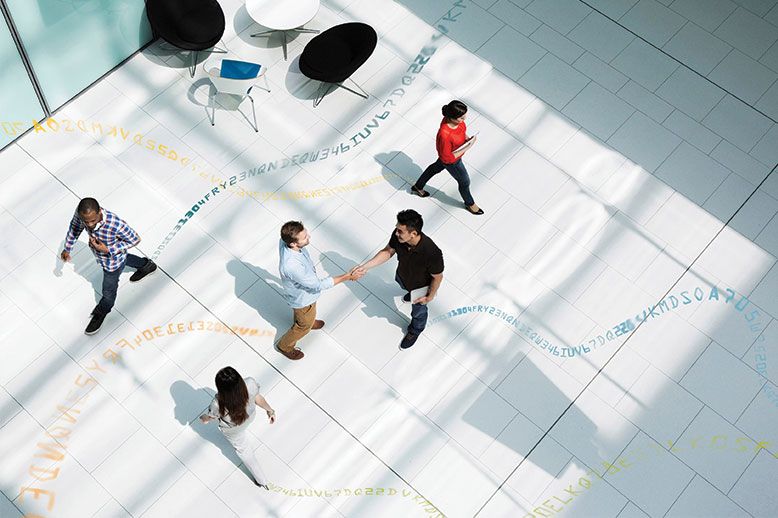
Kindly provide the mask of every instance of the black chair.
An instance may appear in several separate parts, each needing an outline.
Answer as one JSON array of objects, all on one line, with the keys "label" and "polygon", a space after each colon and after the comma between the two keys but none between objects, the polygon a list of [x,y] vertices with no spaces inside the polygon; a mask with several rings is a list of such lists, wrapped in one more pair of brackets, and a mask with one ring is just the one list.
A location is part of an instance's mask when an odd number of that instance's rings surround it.
[{"label": "black chair", "polygon": [[[199,52],[214,47],[221,39],[225,30],[225,18],[224,13],[217,0],[146,0],[146,9],[148,18],[155,37],[159,37],[179,49],[190,51],[191,55],[190,73],[193,78]],[[215,52],[226,53],[221,49],[215,49]]]},{"label": "black chair", "polygon": [[[352,22],[332,27],[312,39],[305,47],[299,59],[300,71],[308,78],[323,82],[314,101],[314,106],[318,105],[326,94],[335,86],[343,88],[364,98],[368,98],[368,94],[355,82],[350,77],[359,67],[363,65],[372,54],[377,44],[377,35],[374,29],[367,24],[356,22]],[[362,93],[356,91],[341,84],[347,80],[351,81]]]}]

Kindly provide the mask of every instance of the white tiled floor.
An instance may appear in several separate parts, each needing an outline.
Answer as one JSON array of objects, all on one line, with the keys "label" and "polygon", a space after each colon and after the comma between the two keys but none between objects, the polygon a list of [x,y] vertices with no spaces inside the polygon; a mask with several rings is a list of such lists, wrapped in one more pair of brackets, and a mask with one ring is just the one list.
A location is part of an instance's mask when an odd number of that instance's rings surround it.
[{"label": "white tiled floor", "polygon": [[[290,60],[283,61],[279,40],[249,37],[255,29],[240,0],[221,0],[227,19],[224,44],[235,56],[267,65],[272,93],[257,92],[258,135],[235,110],[221,109],[212,128],[202,105],[209,89],[201,67],[191,80],[181,57],[151,44],[61,110],[54,118],[101,123],[104,132],[56,131],[26,135],[0,153],[0,459],[0,516],[137,517],[190,516],[367,516],[538,517],[559,514],[586,517],[778,516],[774,487],[778,474],[778,374],[778,172],[778,0],[325,0],[312,26],[320,28],[359,19],[378,29],[378,49],[354,77],[371,95],[366,101],[338,89],[314,109],[296,60],[310,36],[290,41]],[[337,274],[370,256],[387,241],[397,211],[411,207],[424,214],[426,231],[443,249],[447,270],[431,318],[465,306],[482,309],[432,323],[410,351],[397,350],[406,318],[394,303],[393,262],[321,296],[318,311],[328,326],[300,342],[307,358],[293,364],[273,350],[275,335],[289,326],[291,313],[279,293],[275,236],[284,220],[301,219],[312,231],[311,253],[321,274]],[[78,245],[72,266],[56,259],[77,198],[93,195],[142,233],[141,251],[149,256],[191,206],[217,183],[257,165],[313,152],[319,159],[248,179],[204,204],[160,254],[160,273],[138,285],[121,284],[116,307],[96,337],[81,334],[102,279],[86,246]],[[219,431],[196,420],[214,393],[213,374],[227,364],[256,379],[279,416],[274,426],[259,418],[251,427],[264,468],[275,490],[258,490]],[[470,131],[480,130],[479,143],[465,156],[477,201],[487,213],[477,219],[464,212],[453,180],[443,173],[430,182],[431,199],[410,196],[408,186],[432,159],[440,105],[457,96],[470,105]],[[266,196],[356,184],[372,177],[381,182],[324,197],[274,200]],[[244,330],[235,334],[186,326],[220,321]],[[407,67],[424,48],[430,59],[419,74]],[[640,326],[627,337],[614,335],[627,318]],[[370,125],[371,134],[358,144],[349,140]]]}]

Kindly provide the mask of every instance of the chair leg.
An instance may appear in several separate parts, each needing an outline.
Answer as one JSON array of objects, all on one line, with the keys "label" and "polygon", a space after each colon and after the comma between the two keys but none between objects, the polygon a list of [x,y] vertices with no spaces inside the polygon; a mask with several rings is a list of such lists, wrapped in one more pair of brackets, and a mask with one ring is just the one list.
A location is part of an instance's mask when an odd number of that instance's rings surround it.
[{"label": "chair leg", "polygon": [[338,84],[337,86],[353,93],[357,95],[366,99],[370,96],[366,93],[362,87],[350,78],[346,79],[355,85],[354,86],[360,90],[359,92],[341,84]]},{"label": "chair leg", "polygon": [[254,123],[253,127],[256,133],[257,131],[258,133],[258,127],[256,118],[255,107],[254,101],[251,95],[247,95],[251,103]]},{"label": "chair leg", "polygon": [[[215,88],[211,87],[209,90],[209,104],[211,105],[212,115],[210,116],[209,117],[212,127],[215,126],[215,111],[216,113],[215,107],[216,109],[213,92]],[[207,107],[206,109],[206,114],[208,114]]]},{"label": "chair leg", "polygon": [[191,52],[191,60],[189,69],[190,73],[190,77],[194,77],[196,68],[197,58],[199,51],[195,51]]},{"label": "chair leg", "polygon": [[336,85],[332,83],[321,83],[321,84],[318,90],[316,98],[314,98],[313,105],[315,107],[317,107],[323,99],[332,89]]},{"label": "chair leg", "polygon": [[272,29],[274,30],[269,30],[263,31],[253,34],[250,35],[250,37],[268,36],[269,35],[279,31]]},{"label": "chair leg", "polygon": [[262,89],[269,93],[271,92],[268,79],[267,80],[267,76],[264,72],[262,75],[265,84],[265,88],[261,86],[258,84],[253,85],[260,89]]},{"label": "chair leg", "polygon": [[283,34],[283,50],[284,60],[286,61],[288,60],[287,55],[287,32],[282,30]]}]

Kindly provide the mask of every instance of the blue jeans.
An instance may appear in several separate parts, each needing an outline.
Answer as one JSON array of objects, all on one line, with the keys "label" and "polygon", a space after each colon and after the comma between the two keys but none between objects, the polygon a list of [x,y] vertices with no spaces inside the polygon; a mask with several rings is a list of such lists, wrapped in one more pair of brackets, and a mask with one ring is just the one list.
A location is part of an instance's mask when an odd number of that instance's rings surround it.
[{"label": "blue jeans", "polygon": [[[412,304],[411,315],[412,320],[407,329],[408,332],[413,334],[418,335],[425,329],[428,317],[428,309],[426,304]],[[404,285],[398,275],[396,275],[395,279],[402,289],[407,291]]]},{"label": "blue jeans", "polygon": [[425,185],[432,177],[446,169],[457,182],[459,192],[466,206],[471,206],[475,204],[474,200],[470,191],[470,178],[461,158],[452,164],[445,164],[439,159],[435,162],[428,166],[416,182],[415,187],[420,190],[423,190]]},{"label": "blue jeans", "polygon": [[103,270],[102,297],[93,311],[93,314],[107,315],[111,311],[116,299],[120,274],[121,274],[125,266],[129,266],[136,269],[140,268],[146,265],[149,259],[136,256],[131,254],[127,254],[126,264],[111,272]]}]

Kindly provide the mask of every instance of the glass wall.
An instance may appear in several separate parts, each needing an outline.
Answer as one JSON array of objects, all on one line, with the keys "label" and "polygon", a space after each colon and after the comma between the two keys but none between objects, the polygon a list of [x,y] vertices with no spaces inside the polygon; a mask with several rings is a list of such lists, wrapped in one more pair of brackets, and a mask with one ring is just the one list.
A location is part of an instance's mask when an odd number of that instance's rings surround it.
[{"label": "glass wall", "polygon": [[50,110],[54,111],[92,83],[151,40],[152,36],[146,15],[144,0],[5,0]]},{"label": "glass wall", "polygon": [[27,129],[32,126],[32,119],[39,120],[43,115],[43,110],[39,102],[9,29],[4,19],[0,15],[0,71],[0,125],[0,149],[16,138]]}]

